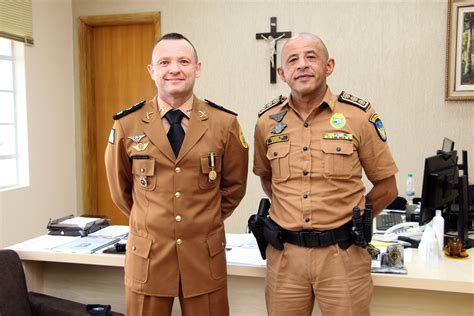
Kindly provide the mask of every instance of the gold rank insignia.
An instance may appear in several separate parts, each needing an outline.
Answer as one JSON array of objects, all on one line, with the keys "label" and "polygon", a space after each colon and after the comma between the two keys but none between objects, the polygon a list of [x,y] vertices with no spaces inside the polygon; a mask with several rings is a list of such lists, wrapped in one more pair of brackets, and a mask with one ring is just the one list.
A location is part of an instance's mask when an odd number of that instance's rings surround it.
[{"label": "gold rank insignia", "polygon": [[353,139],[353,135],[350,133],[329,132],[328,132],[327,133],[323,133],[323,139],[342,140],[347,140],[352,141]]},{"label": "gold rank insignia", "polygon": [[132,146],[133,149],[137,151],[142,151],[146,149],[149,144],[150,143],[137,143],[137,144]]},{"label": "gold rank insignia", "polygon": [[268,138],[267,138],[266,142],[267,146],[273,144],[281,142],[285,142],[289,141],[289,136],[286,134],[281,134],[283,135],[278,135],[272,136]]},{"label": "gold rank insignia", "polygon": [[330,119],[330,122],[331,126],[337,129],[339,129],[345,126],[346,122],[346,120],[345,116],[341,113],[334,113]]},{"label": "gold rank insignia", "polygon": [[379,136],[381,139],[381,140],[385,142],[387,139],[386,131],[385,130],[382,122],[378,114],[379,113],[373,113],[369,119],[370,122],[373,123]]},{"label": "gold rank insignia", "polygon": [[208,119],[208,115],[204,112],[200,110],[198,110],[200,116],[198,117],[202,120],[206,120]]}]

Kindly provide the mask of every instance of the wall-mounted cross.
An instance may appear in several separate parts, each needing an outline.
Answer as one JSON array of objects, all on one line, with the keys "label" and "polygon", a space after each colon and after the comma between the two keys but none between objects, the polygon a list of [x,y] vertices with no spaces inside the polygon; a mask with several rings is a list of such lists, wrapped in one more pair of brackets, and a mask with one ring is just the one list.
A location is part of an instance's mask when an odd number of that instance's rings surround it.
[{"label": "wall-mounted cross", "polygon": [[256,33],[256,40],[264,40],[270,43],[271,47],[270,62],[270,82],[275,85],[276,81],[276,76],[277,54],[277,41],[284,38],[291,38],[291,31],[287,32],[277,32],[277,17],[271,17],[270,22],[270,28],[271,28],[270,32],[264,33]]}]

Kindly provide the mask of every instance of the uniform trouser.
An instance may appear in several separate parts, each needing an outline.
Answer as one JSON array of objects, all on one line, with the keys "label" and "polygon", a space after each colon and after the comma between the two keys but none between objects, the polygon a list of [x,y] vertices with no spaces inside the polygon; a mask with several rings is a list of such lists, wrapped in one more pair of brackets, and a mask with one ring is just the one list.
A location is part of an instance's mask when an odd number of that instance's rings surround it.
[{"label": "uniform trouser", "polygon": [[370,304],[373,288],[371,273],[371,259],[366,249],[353,245],[345,250],[340,249],[337,244],[322,248],[307,248],[285,243],[284,250],[280,251],[269,245],[267,249],[266,303],[269,316],[296,316],[311,315],[316,297],[323,315],[359,316],[370,315]]},{"label": "uniform trouser", "polygon": [[[213,292],[188,298],[184,298],[180,287],[179,298],[181,308],[182,316],[214,316],[216,315],[229,316],[229,308],[227,294],[227,287],[223,288]],[[129,288],[125,286],[126,308],[126,316],[171,316],[174,297],[164,297],[144,295],[134,292]]]}]

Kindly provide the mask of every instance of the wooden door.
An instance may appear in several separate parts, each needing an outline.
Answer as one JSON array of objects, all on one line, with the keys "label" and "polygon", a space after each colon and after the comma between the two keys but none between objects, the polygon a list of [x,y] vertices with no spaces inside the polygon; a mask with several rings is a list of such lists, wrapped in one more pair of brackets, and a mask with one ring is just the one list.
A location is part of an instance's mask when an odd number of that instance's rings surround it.
[{"label": "wooden door", "polygon": [[81,61],[81,109],[83,156],[83,213],[108,216],[113,224],[128,224],[128,218],[121,213],[111,200],[105,171],[104,154],[110,130],[113,124],[112,115],[140,101],[152,98],[156,90],[153,82],[150,78],[146,68],[151,59],[151,53],[154,43],[159,36],[159,13],[157,18],[157,13],[148,15],[148,21],[143,21],[143,14],[96,17],[81,17],[79,34]]}]

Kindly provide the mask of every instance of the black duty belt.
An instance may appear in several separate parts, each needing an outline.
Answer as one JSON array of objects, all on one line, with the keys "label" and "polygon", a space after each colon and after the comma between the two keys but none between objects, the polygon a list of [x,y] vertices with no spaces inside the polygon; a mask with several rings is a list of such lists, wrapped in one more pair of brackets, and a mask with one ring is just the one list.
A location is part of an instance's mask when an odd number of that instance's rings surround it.
[{"label": "black duty belt", "polygon": [[281,228],[283,242],[287,242],[293,244],[303,247],[311,248],[316,247],[326,247],[337,243],[341,243],[345,242],[352,241],[351,230],[352,225],[348,223],[336,229],[325,231],[289,231]]}]

